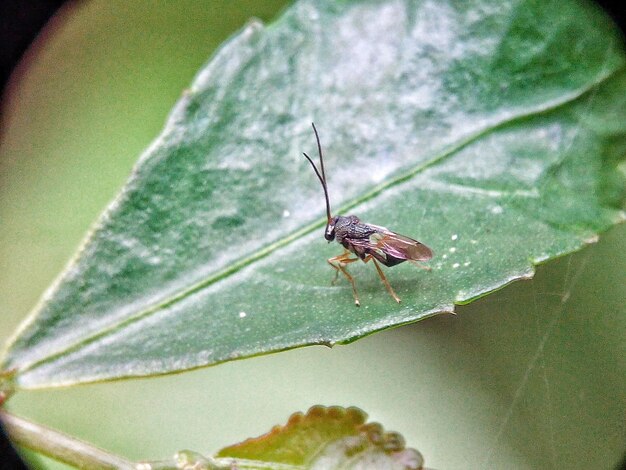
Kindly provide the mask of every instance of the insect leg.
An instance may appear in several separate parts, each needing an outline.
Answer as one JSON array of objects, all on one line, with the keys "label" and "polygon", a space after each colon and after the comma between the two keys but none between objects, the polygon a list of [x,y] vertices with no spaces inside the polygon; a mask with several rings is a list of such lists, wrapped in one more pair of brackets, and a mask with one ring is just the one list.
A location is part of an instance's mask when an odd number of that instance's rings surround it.
[{"label": "insect leg", "polygon": [[407,260],[409,261],[414,265],[419,268],[423,269],[427,271],[431,271],[433,269],[429,266],[423,265],[413,260]]},{"label": "insect leg", "polygon": [[335,276],[331,281],[331,285],[335,285],[336,281],[337,281],[340,270],[335,264],[336,263],[341,264],[345,266],[347,264],[358,260],[358,258],[350,258],[351,252],[346,249],[343,254],[334,257],[327,260],[331,266],[335,269]]},{"label": "insect leg", "polygon": [[335,271],[335,274],[332,280],[331,281],[331,285],[335,285],[337,281],[340,270],[333,264],[332,259],[329,259],[328,262]]},{"label": "insect leg", "polygon": [[398,303],[402,302],[391,286],[379,265],[375,258],[369,255],[362,261],[367,262],[371,259],[374,263],[374,264],[383,283],[390,294],[394,299]]},{"label": "insect leg", "polygon": [[345,268],[345,265],[358,260],[358,258],[349,258],[351,252],[347,251],[341,255],[328,259],[327,261],[331,267],[336,270],[336,274],[333,283],[336,279],[340,270],[342,273],[351,284],[355,301],[355,306],[360,306],[360,302],[353,277],[351,276]]}]

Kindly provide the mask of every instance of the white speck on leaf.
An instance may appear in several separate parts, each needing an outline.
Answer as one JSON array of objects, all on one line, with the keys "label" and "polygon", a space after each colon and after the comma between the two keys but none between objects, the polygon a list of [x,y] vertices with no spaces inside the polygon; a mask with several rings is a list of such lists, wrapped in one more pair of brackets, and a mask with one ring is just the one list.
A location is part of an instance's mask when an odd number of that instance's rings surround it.
[{"label": "white speck on leaf", "polygon": [[457,268],[461,265],[458,263],[454,263],[452,267],[455,268]]},{"label": "white speck on leaf", "polygon": [[242,311],[240,312],[239,313],[239,317],[241,318],[245,318],[247,316],[246,312]]},{"label": "white speck on leaf", "polygon": [[456,247],[451,247],[449,250],[450,253],[452,253],[456,252]]},{"label": "white speck on leaf", "polygon": [[285,209],[282,214],[283,218],[286,218],[290,216],[290,211],[286,209]]},{"label": "white speck on leaf", "polygon": [[453,234],[451,237],[451,241],[452,240],[454,241],[458,239],[458,235],[457,234]]}]

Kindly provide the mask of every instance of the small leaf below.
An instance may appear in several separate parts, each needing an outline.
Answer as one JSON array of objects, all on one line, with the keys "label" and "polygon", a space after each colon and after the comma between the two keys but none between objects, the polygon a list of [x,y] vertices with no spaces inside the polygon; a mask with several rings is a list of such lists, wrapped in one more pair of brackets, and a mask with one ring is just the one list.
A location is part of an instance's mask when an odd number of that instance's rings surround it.
[{"label": "small leaf below", "polygon": [[[268,433],[222,449],[216,456],[234,458],[239,466],[238,460],[243,459],[242,465],[246,468],[268,468],[266,464],[294,466],[298,468],[317,469],[423,469],[423,458],[420,453],[413,449],[405,448],[403,437],[395,432],[385,432],[379,423],[365,423],[367,415],[358,408],[327,407],[313,406],[305,415],[298,413],[293,414],[285,426],[276,426]],[[250,461],[258,461],[260,466],[255,466]]]}]

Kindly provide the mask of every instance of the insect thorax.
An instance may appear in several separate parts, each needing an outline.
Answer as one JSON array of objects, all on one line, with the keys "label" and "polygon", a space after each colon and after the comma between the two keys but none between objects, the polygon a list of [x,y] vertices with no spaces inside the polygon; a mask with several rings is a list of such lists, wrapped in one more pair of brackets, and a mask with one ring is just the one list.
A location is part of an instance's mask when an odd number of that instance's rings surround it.
[{"label": "insect thorax", "polygon": [[366,224],[361,223],[359,217],[352,215],[350,216],[337,216],[334,226],[336,240],[341,244],[345,238],[355,239],[366,238],[377,230]]}]

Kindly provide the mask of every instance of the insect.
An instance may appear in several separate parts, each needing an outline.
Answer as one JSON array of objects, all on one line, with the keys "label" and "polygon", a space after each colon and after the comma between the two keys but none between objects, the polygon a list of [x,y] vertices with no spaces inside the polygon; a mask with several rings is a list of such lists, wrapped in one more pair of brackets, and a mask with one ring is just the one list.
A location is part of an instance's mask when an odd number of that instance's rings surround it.
[{"label": "insect", "polygon": [[344,253],[326,260],[335,271],[335,276],[331,284],[335,284],[340,271],[351,284],[356,306],[361,306],[353,276],[347,271],[346,266],[350,263],[361,260],[365,263],[372,261],[386,289],[396,302],[400,303],[400,299],[390,285],[379,264],[391,267],[408,260],[412,262],[422,269],[430,270],[429,267],[418,264],[417,262],[430,260],[433,254],[430,248],[418,241],[396,233],[384,227],[361,222],[357,216],[331,216],[330,205],[322,152],[319,136],[314,123],[312,123],[317,143],[320,165],[318,169],[310,157],[306,153],[302,153],[310,163],[322,186],[325,197],[327,217],[327,223],[324,236],[328,242],[335,240],[344,247]]}]

